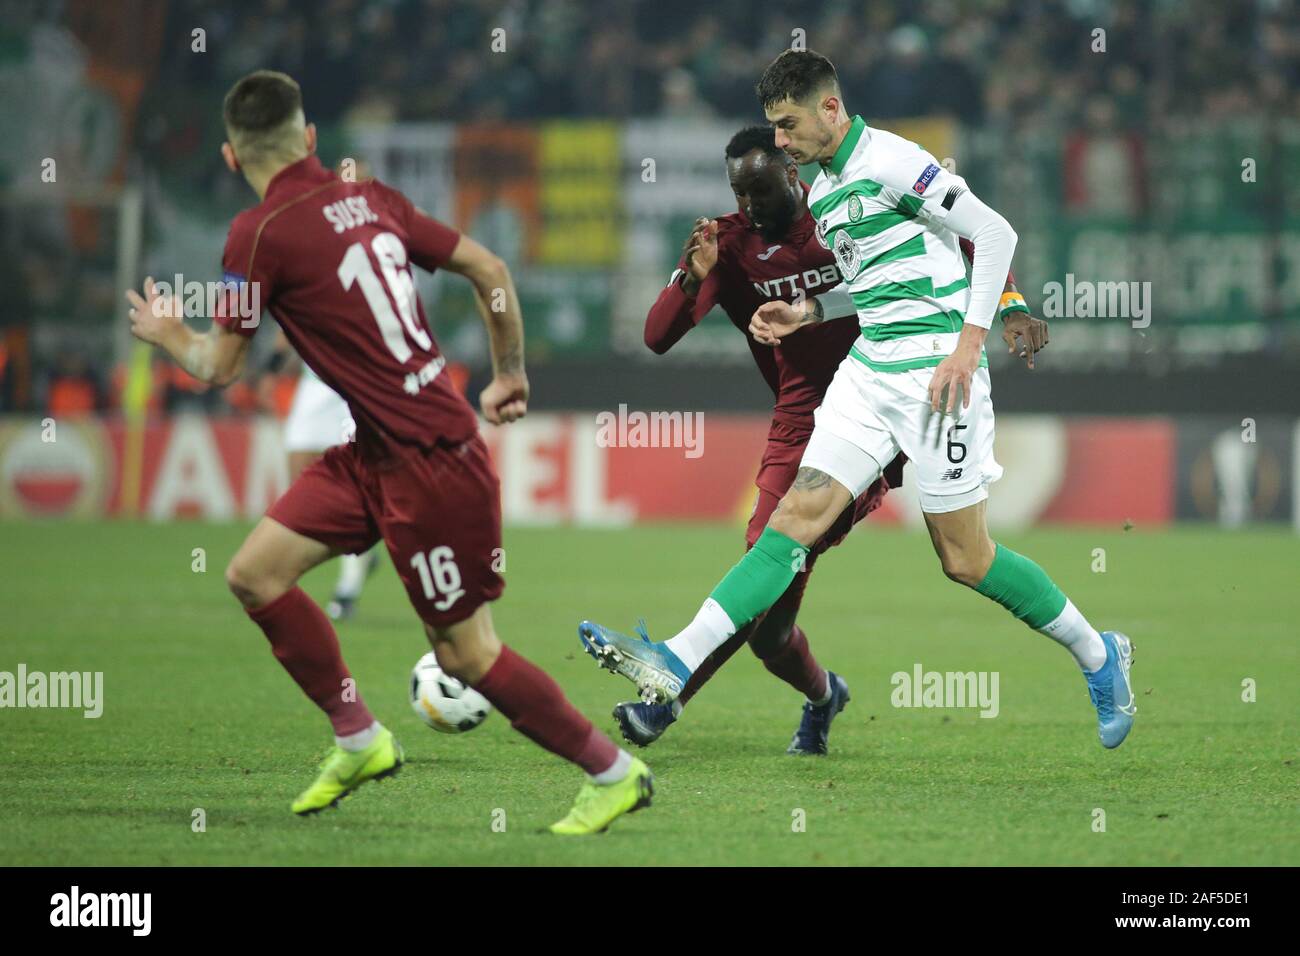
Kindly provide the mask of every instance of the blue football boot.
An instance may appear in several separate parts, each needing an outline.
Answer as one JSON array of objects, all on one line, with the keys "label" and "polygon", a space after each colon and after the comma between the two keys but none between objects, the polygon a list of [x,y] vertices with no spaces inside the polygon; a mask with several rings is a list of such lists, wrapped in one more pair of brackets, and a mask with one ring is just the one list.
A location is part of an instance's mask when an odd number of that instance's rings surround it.
[{"label": "blue football boot", "polygon": [[1099,735],[1102,745],[1108,749],[1115,749],[1125,740],[1133,725],[1136,706],[1131,686],[1129,673],[1133,658],[1131,641],[1122,633],[1104,630],[1100,635],[1106,649],[1106,661],[1100,669],[1093,673],[1085,673],[1091,701],[1097,710]]},{"label": "blue football boot", "polygon": [[805,700],[800,724],[793,737],[786,753],[799,756],[824,755],[828,754],[828,736],[832,721],[844,708],[851,698],[847,684],[841,677],[827,670],[828,683],[831,694],[830,698],[825,704],[817,705]]},{"label": "blue football boot", "polygon": [[629,742],[641,747],[645,747],[656,741],[676,719],[673,704],[650,704],[629,701],[617,704],[613,711],[613,716],[619,725],[623,738]]},{"label": "blue football boot", "polygon": [[638,637],[630,637],[591,621],[583,621],[579,626],[578,633],[584,649],[603,667],[627,678],[636,685],[643,703],[669,703],[679,695],[692,671],[663,643],[651,642],[642,621],[636,628]]}]

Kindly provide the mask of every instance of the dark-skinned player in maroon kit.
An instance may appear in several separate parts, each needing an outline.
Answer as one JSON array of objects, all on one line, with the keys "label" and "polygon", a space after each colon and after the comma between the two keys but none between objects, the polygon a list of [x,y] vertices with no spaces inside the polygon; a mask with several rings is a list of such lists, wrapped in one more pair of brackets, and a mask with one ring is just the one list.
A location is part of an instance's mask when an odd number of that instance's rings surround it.
[{"label": "dark-skinned player in maroon kit", "polygon": [[621,750],[574,708],[551,678],[498,640],[488,606],[505,588],[494,566],[501,544],[499,484],[471,406],[452,385],[416,292],[409,265],[453,271],[471,281],[491,343],[494,377],[479,399],[488,422],[509,423],[526,414],[528,385],[524,371],[522,317],[506,264],[481,245],[420,212],[399,192],[372,180],[346,183],[315,159],[316,129],[304,120],[300,87],[287,75],[260,70],[237,82],[225,99],[223,156],[231,171],[241,171],[261,201],[233,219],[223,258],[227,290],[208,333],[186,327],[178,300],[163,300],[148,279],[142,296],[130,291],[132,333],[162,348],[196,378],[224,387],[239,375],[264,306],[312,372],[346,399],[357,426],[355,441],[332,448],[300,475],[251,532],[227,568],[227,584],[270,643],[273,654],[332,724],[336,742],[315,782],[292,803],[294,813],[307,814],[335,805],[364,782],[396,773],[404,758],[395,738],[372,716],[350,676],[329,618],[297,585],[303,573],[338,554],[363,553],[382,538],[444,670],[480,691],[523,735],[588,772],[572,812],[551,827],[552,832],[575,835],[602,831],[615,818],[649,803],[653,779],[643,762]]},{"label": "dark-skinned player in maroon kit", "polygon": [[[806,202],[808,187],[799,180],[797,164],[776,144],[772,127],[754,126],[738,131],[725,148],[727,174],[740,211],[716,219],[697,219],[674,274],[646,316],[645,344],[659,355],[665,353],[718,305],[746,337],[754,360],[776,398],[767,444],[756,480],[758,498],[746,531],[746,545],[751,548],[794,479],[813,428],[813,413],[860,331],[855,309],[846,293],[834,289],[840,282],[833,255],[820,240]],[[677,699],[670,704],[618,703],[613,712],[626,740],[645,747],[659,738],[698,690],[746,642],[771,673],[805,696],[800,724],[785,752],[794,755],[826,755],[830,724],[850,698],[846,682],[819,665],[796,618],[816,556],[842,541],[856,523],[879,507],[888,491],[901,485],[904,458],[900,455],[844,513],[810,552],[803,569],[773,607],[718,648],[693,673]],[[749,331],[752,315],[766,302],[778,299],[788,302],[813,298],[827,319],[784,338],[778,350],[758,342]],[[1033,367],[1033,354],[1047,342],[1047,324],[1030,316],[1008,275],[1003,337],[1013,353],[1021,339],[1020,353]],[[968,258],[974,250],[962,240]]]}]

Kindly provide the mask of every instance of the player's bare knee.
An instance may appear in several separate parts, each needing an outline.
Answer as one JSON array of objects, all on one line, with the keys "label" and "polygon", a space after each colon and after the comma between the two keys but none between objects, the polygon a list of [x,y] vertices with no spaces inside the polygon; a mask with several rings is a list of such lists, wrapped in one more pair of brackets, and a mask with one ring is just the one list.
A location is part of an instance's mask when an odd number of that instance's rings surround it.
[{"label": "player's bare knee", "polygon": [[485,625],[483,621],[473,618],[445,627],[426,626],[426,630],[440,667],[449,675],[467,684],[473,684],[482,678],[495,662],[501,651],[501,645],[491,627],[490,620]]},{"label": "player's bare knee", "polygon": [[228,588],[238,601],[246,608],[256,607],[260,605],[257,583],[257,577],[246,564],[237,555],[226,568],[225,577]]},{"label": "player's bare knee", "polygon": [[983,579],[987,571],[987,564],[979,553],[962,550],[952,549],[940,553],[940,559],[944,574],[951,580],[972,588],[978,585]]},{"label": "player's bare knee", "polygon": [[828,530],[843,509],[852,500],[848,490],[826,473],[814,468],[801,466],[790,489],[782,498],[769,523],[773,527],[809,548]]},{"label": "player's bare knee", "polygon": [[281,596],[292,587],[295,582],[282,580],[280,576],[262,571],[254,563],[237,554],[226,569],[225,578],[228,588],[244,608],[252,609],[265,606]]},{"label": "player's bare knee", "polygon": [[461,651],[451,639],[442,638],[430,640],[439,665],[445,673],[459,680],[465,681],[463,675],[467,668]]},{"label": "player's bare knee", "polygon": [[481,679],[491,667],[496,655],[481,642],[441,641],[436,644],[434,649],[440,665],[446,673],[468,685],[472,685]]},{"label": "player's bare knee", "polygon": [[810,526],[810,522],[793,507],[786,507],[784,499],[773,513],[768,526],[802,544],[809,544],[808,538]]},{"label": "player's bare knee", "polygon": [[836,515],[831,494],[814,491],[809,492],[792,489],[781,500],[769,521],[769,527],[810,548],[829,527]]}]

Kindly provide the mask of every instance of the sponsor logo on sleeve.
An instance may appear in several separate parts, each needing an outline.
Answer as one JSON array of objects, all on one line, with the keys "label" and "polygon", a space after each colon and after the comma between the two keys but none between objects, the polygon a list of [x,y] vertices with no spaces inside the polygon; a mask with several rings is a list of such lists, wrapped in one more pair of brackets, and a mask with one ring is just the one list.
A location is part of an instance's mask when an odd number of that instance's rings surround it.
[{"label": "sponsor logo on sleeve", "polygon": [[923,195],[940,170],[940,167],[936,164],[930,163],[924,170],[913,186],[913,191],[919,195]]}]

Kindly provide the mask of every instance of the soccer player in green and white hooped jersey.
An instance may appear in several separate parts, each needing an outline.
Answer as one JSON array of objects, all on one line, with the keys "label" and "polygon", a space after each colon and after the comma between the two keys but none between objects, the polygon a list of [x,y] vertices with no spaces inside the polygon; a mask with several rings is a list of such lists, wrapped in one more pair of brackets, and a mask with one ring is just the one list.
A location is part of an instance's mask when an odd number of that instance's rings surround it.
[{"label": "soccer player in green and white hooped jersey", "polygon": [[[843,282],[830,292],[795,305],[774,300],[757,308],[749,329],[758,340],[774,347],[804,326],[856,310],[862,334],[838,369],[815,416],[815,427],[794,482],[751,551],[722,579],[689,625],[663,644],[633,638],[586,620],[578,628],[583,645],[602,665],[635,681],[645,699],[672,700],[704,657],[777,600],[802,566],[811,545],[901,450],[910,460],[927,526],[945,575],[1006,607],[1014,616],[1067,648],[1083,670],[1105,748],[1117,748],[1131,730],[1135,706],[1129,680],[1131,641],[1120,632],[1098,632],[1034,561],[992,541],[986,526],[987,486],[1003,473],[993,456],[994,418],[984,342],[997,310],[1017,238],[1010,225],[919,146],[847,113],[833,64],[815,52],[787,50],[768,66],[756,88],[778,145],[800,164],[816,162],[822,166],[808,197],[820,237],[834,253]],[[969,281],[958,246],[961,238],[973,241],[975,252]]]}]

